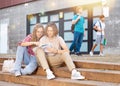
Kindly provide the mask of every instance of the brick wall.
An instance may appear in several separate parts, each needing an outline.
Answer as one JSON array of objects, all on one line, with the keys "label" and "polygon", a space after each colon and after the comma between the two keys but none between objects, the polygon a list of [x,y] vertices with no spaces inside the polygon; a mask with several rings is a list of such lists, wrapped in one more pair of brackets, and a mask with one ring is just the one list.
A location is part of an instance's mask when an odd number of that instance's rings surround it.
[{"label": "brick wall", "polygon": [[106,35],[108,42],[108,46],[107,44],[105,52],[111,54],[120,54],[119,51],[120,53],[120,12],[119,11],[120,7],[119,2],[120,4],[120,0],[109,0],[110,14],[109,18],[106,18]]}]

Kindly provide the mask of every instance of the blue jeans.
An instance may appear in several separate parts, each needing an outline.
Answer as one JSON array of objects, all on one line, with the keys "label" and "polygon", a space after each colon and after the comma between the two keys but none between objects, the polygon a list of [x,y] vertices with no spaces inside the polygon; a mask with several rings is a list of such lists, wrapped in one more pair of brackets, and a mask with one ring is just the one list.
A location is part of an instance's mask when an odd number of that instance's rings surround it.
[{"label": "blue jeans", "polygon": [[[22,75],[30,74],[34,72],[36,70],[37,66],[37,61],[35,56],[31,56],[28,54],[27,47],[18,46],[17,49],[16,55],[16,59],[14,69],[14,71],[20,71]],[[22,64],[23,61],[26,66],[24,67],[26,68],[21,68]]]},{"label": "blue jeans", "polygon": [[84,33],[82,33],[75,31],[74,34],[74,39],[70,47],[70,51],[74,50],[74,52],[80,52],[81,45],[83,40]]}]

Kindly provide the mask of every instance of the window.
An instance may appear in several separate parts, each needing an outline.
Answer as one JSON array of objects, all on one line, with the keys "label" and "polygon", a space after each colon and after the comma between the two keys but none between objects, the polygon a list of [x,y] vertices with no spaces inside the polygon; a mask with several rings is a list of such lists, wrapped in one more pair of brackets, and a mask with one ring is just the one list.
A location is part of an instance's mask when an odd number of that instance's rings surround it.
[{"label": "window", "polygon": [[88,30],[85,31],[85,37],[84,35],[83,40],[88,40]]},{"label": "window", "polygon": [[48,21],[48,16],[41,16],[40,19],[40,23],[47,23]]},{"label": "window", "polygon": [[32,33],[35,25],[31,25],[30,28],[30,33]]},{"label": "window", "polygon": [[59,21],[59,15],[57,14],[53,15],[50,16],[50,21]]},{"label": "window", "polygon": [[74,37],[72,32],[65,32],[64,35],[64,39],[65,41],[69,41],[73,40]]},{"label": "window", "polygon": [[66,12],[68,13],[64,13],[64,20],[72,19],[74,15],[74,12]]},{"label": "window", "polygon": [[83,52],[87,52],[88,50],[88,46],[87,48],[88,44],[87,42],[83,42],[81,46],[81,47],[80,51]]},{"label": "window", "polygon": [[82,16],[83,15],[84,17],[88,17],[88,10],[83,10]]},{"label": "window", "polygon": [[31,16],[29,17],[30,19],[30,24],[36,24],[37,21],[35,20],[37,20],[36,17],[37,16]]},{"label": "window", "polygon": [[85,29],[88,29],[88,19],[85,19],[85,21],[84,25]]},{"label": "window", "polygon": [[65,21],[64,24],[64,30],[71,30],[72,21]]}]

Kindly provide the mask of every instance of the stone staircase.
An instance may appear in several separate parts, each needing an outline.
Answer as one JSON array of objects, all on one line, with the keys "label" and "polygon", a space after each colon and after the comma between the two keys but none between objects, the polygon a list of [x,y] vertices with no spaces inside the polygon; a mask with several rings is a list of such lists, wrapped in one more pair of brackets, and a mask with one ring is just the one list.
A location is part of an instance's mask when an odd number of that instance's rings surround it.
[{"label": "stone staircase", "polygon": [[[120,64],[118,63],[99,62],[93,61],[82,60],[78,61],[79,60],[75,61],[74,62],[76,66],[78,71],[79,71],[87,78],[84,80],[72,80],[70,79],[70,75],[71,75],[67,68],[68,67],[52,68],[52,69],[55,75],[56,75],[56,79],[52,80],[47,80],[45,75],[46,75],[42,68],[40,67],[39,66],[37,70],[34,74],[25,76],[15,77],[14,75],[7,73],[3,73],[0,71],[0,81],[4,81],[16,83],[24,84],[32,86],[120,86]],[[0,58],[0,70],[2,69],[2,64],[5,59],[8,59],[6,58]]]}]

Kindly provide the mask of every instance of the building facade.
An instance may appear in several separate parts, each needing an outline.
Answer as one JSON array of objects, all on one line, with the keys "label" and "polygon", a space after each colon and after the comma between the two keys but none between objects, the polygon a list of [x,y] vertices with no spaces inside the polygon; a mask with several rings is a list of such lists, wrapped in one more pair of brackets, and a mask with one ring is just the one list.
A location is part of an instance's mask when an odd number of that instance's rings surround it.
[{"label": "building facade", "polygon": [[[75,13],[75,8],[78,6],[82,6],[83,8],[83,15],[85,18],[85,34],[81,50],[82,53],[89,53],[90,50],[92,46],[95,41],[96,34],[93,30],[93,25],[96,20],[98,20],[99,16],[99,15],[103,14],[103,10],[104,4],[101,0],[76,0],[36,0],[31,2],[30,2],[5,8],[1,8],[0,11],[0,54],[6,53],[7,54],[14,54],[16,53],[17,43],[23,39],[27,34],[31,33],[33,28],[36,23],[41,23],[45,26],[48,22],[52,21],[55,22],[59,30],[59,35],[63,37],[68,46],[69,47],[73,39],[73,35],[71,31],[70,32],[71,27],[71,23],[73,16]],[[120,1],[118,0],[111,0],[107,1],[107,7],[109,7],[109,15],[110,16],[106,17],[106,29],[107,46],[105,46],[105,53],[108,54],[119,54],[120,50],[120,36],[119,31],[120,33],[119,25],[120,27],[120,22],[119,18],[120,18],[119,14],[119,10],[120,6],[119,5]],[[97,54],[99,51],[99,45],[95,50]]]}]

